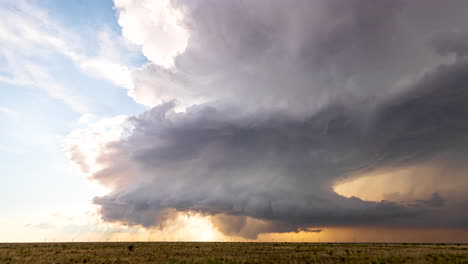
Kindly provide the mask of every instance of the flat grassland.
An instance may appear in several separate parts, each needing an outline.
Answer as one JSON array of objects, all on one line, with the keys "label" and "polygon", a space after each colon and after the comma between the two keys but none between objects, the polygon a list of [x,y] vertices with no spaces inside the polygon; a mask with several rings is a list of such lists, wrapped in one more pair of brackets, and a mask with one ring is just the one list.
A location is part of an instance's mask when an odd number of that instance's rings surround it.
[{"label": "flat grassland", "polygon": [[116,263],[256,263],[468,263],[468,245],[452,244],[348,244],[306,243],[264,243],[198,242],[103,242],[101,243],[6,243],[0,244],[0,263]]}]

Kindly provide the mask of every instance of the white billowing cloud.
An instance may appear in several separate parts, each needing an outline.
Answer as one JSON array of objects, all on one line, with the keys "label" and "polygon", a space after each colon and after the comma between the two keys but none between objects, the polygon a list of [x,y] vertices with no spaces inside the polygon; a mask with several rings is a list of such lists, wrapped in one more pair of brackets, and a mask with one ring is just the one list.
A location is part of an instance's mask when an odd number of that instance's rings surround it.
[{"label": "white billowing cloud", "polygon": [[73,161],[85,175],[91,175],[102,169],[98,162],[98,157],[109,143],[123,139],[131,130],[131,127],[125,126],[125,123],[128,117],[123,115],[109,118],[99,118],[85,113],[78,121],[79,128],[76,129],[65,138],[64,145],[65,152],[69,159]]},{"label": "white billowing cloud", "polygon": [[156,64],[167,68],[174,65],[174,58],[185,50],[189,37],[189,33],[182,23],[182,13],[177,9],[173,7],[170,0],[160,0],[156,1],[152,0],[115,0],[114,3],[119,15],[118,21],[122,28],[123,36],[134,43],[140,45],[143,53],[149,60]]},{"label": "white billowing cloud", "polygon": [[177,111],[183,111],[187,108],[195,104],[206,102],[206,98],[203,96],[197,96],[197,95],[187,91],[187,87],[184,87],[184,83],[178,74],[170,70],[158,66],[154,64],[149,64],[132,72],[133,82],[136,84],[130,94],[137,102],[149,106],[155,106],[176,99],[178,103]]}]

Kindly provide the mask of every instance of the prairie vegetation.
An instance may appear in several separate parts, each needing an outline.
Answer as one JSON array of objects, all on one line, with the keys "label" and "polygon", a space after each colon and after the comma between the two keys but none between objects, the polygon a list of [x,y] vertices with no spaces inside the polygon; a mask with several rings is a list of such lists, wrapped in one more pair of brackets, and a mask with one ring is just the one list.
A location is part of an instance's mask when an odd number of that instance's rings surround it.
[{"label": "prairie vegetation", "polygon": [[120,263],[260,263],[468,263],[468,245],[430,244],[358,244],[294,243],[240,243],[212,242],[208,243],[196,242],[104,242],[102,243],[8,243],[0,244],[0,263],[97,263],[101,264]]}]

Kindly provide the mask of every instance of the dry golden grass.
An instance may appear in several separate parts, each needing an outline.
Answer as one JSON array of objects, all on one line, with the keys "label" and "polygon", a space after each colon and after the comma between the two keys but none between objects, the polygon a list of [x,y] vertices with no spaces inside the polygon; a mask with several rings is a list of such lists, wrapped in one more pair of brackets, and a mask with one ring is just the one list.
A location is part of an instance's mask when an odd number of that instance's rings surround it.
[{"label": "dry golden grass", "polygon": [[0,244],[0,263],[119,263],[257,263],[468,263],[468,245],[420,244],[341,244],[289,243],[228,243],[216,242],[210,243],[186,242],[150,242],[146,243],[118,242],[104,243],[32,243]]}]

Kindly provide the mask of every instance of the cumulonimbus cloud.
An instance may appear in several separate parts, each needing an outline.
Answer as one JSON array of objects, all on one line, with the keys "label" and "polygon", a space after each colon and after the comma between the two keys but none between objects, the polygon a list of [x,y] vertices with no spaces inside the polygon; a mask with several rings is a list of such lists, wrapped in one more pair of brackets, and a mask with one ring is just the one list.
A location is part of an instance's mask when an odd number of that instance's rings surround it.
[{"label": "cumulonimbus cloud", "polygon": [[[332,192],[332,183],[352,173],[380,168],[404,166],[436,158],[441,154],[448,153],[464,163],[463,152],[466,148],[468,126],[462,123],[468,111],[465,104],[468,96],[465,86],[468,69],[468,62],[463,60],[452,65],[442,66],[412,85],[411,92],[381,103],[370,120],[362,120],[350,110],[338,105],[332,105],[305,119],[295,119],[281,112],[262,112],[246,113],[234,107],[204,105],[191,108],[184,113],[173,112],[174,103],[166,103],[129,120],[133,127],[132,133],[122,140],[109,144],[99,159],[104,169],[93,175],[95,179],[114,188],[110,194],[96,199],[105,220],[152,226],[164,220],[166,210],[195,211],[213,215],[218,214],[247,217],[270,221],[274,227],[266,225],[265,231],[289,231],[310,226],[337,225],[401,225],[405,226],[426,225],[430,227],[465,226],[467,211],[459,206],[467,197],[458,197],[458,203],[446,214],[430,221],[442,210],[446,210],[439,195],[412,204],[385,202],[368,202],[355,198],[346,198]],[[432,202],[435,198],[440,202],[435,206]],[[450,182],[450,174],[444,178]]]},{"label": "cumulonimbus cloud", "polygon": [[[183,14],[183,24],[190,36],[185,50],[174,57],[174,65],[167,68],[151,63],[134,73],[135,97],[158,106],[128,119],[126,125],[133,128],[125,135],[103,147],[96,160],[102,168],[91,177],[112,189],[111,193],[93,200],[100,206],[103,219],[148,227],[162,225],[176,211],[194,211],[213,216],[213,221],[224,234],[254,237],[261,232],[283,232],[301,230],[316,226],[351,226],[372,225],[391,226],[468,227],[467,197],[464,193],[468,179],[459,177],[450,194],[432,185],[431,196],[405,201],[365,201],[355,197],[347,198],[332,191],[335,183],[374,171],[390,170],[425,163],[435,167],[450,163],[453,170],[437,180],[451,182],[452,176],[465,170],[468,128],[465,120],[468,113],[468,61],[465,55],[466,39],[458,34],[445,34],[465,20],[468,3],[460,1],[414,3],[410,1],[351,1],[172,1],[171,5]],[[181,102],[185,111],[179,113],[173,100]],[[142,46],[158,44],[146,41]]]}]

